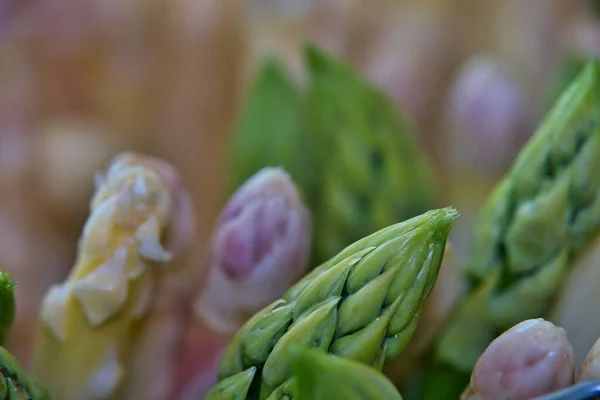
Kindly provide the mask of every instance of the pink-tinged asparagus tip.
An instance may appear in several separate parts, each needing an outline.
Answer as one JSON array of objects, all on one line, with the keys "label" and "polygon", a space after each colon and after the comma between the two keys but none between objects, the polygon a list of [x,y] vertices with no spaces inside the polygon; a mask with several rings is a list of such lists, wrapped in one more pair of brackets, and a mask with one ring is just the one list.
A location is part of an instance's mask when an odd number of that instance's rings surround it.
[{"label": "pink-tinged asparagus tip", "polygon": [[213,239],[212,262],[205,288],[198,301],[196,309],[199,316],[217,331],[233,333],[249,317],[282,295],[306,270],[310,247],[312,225],[309,213],[297,188],[287,173],[281,168],[269,167],[261,170],[240,187],[225,207],[218,221]]},{"label": "pink-tinged asparagus tip", "polygon": [[[227,205],[217,225],[213,248],[214,260],[229,277],[235,280],[242,280],[246,279],[262,268],[267,269],[277,263],[280,268],[293,271],[306,260],[310,226],[306,211],[296,188],[287,174],[280,169],[269,168],[261,171],[241,187]],[[282,262],[284,254],[289,262]]]},{"label": "pink-tinged asparagus tip", "polygon": [[477,55],[470,58],[460,70],[450,93],[450,116],[459,133],[465,136],[465,140],[461,140],[459,146],[463,146],[467,143],[473,143],[471,150],[485,157],[486,163],[493,163],[492,167],[500,167],[510,157],[512,148],[529,133],[534,123],[525,94],[520,86],[504,69],[495,59],[482,55]]},{"label": "pink-tinged asparagus tip", "polygon": [[464,400],[492,400],[499,399],[524,400],[541,396],[572,385],[574,378],[574,358],[572,345],[569,341],[565,330],[542,319],[532,319],[519,323],[495,339],[481,356],[474,367],[469,386],[460,399]]}]

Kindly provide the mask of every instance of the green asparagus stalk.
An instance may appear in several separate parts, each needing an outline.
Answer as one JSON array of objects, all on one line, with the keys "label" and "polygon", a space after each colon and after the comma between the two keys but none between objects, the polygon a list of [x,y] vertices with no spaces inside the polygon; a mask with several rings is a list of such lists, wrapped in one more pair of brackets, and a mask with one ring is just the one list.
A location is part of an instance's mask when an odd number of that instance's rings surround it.
[{"label": "green asparagus stalk", "polygon": [[0,347],[0,400],[46,400],[51,399],[45,389],[41,387],[28,376],[24,372],[16,359],[6,350]]},{"label": "green asparagus stalk", "polygon": [[309,79],[307,98],[308,118],[320,166],[321,179],[319,195],[315,211],[315,265],[322,263],[358,239],[398,221],[406,220],[433,208],[435,194],[432,171],[428,163],[420,153],[416,139],[412,134],[410,126],[394,103],[345,63],[313,45],[306,45],[305,56]]},{"label": "green asparagus stalk", "polygon": [[269,57],[261,65],[250,87],[238,122],[234,132],[233,148],[232,187],[237,189],[264,167],[273,166],[280,166],[290,174],[293,180],[300,188],[306,201],[311,205],[318,181],[313,144],[307,133],[304,102],[300,90],[295,86],[281,62],[273,57]]},{"label": "green asparagus stalk", "polygon": [[[520,153],[511,169],[487,200],[476,223],[467,271],[471,284],[466,296],[459,304],[449,324],[440,335],[435,351],[437,361],[464,377],[469,374],[477,359],[494,338],[509,327],[525,319],[542,317],[549,311],[555,295],[569,272],[572,261],[581,253],[581,248],[600,228],[600,181],[598,173],[600,165],[600,68],[596,60],[590,60],[583,71],[563,94],[527,145]],[[460,378],[453,376],[452,382],[460,382]]]},{"label": "green asparagus stalk", "polygon": [[[0,346],[0,400],[44,400],[49,399],[48,393],[28,376],[24,372],[16,359],[5,349]],[[0,342],[4,341],[15,317],[15,304],[13,291],[16,285],[12,280],[9,275],[0,270]]]},{"label": "green asparagus stalk", "polygon": [[260,369],[259,383],[256,390],[251,389],[248,398],[266,398],[292,378],[289,350],[292,345],[304,345],[367,364],[379,370],[405,348],[417,326],[423,305],[435,282],[440,266],[449,232],[458,214],[452,207],[430,211],[406,221],[385,228],[352,244],[330,260],[312,271],[288,290],[284,296],[255,315],[237,332],[222,358],[219,370],[219,378],[224,379],[254,366]]},{"label": "green asparagus stalk", "polygon": [[396,388],[388,378],[376,369],[357,362],[314,350],[301,349],[296,351],[292,358],[292,368],[295,381],[293,387],[294,397],[298,400],[363,400],[367,399],[388,400],[403,400]]},{"label": "green asparagus stalk", "polygon": [[14,320],[15,312],[14,289],[16,285],[7,273],[0,271],[0,345],[3,345],[8,335],[9,330]]}]

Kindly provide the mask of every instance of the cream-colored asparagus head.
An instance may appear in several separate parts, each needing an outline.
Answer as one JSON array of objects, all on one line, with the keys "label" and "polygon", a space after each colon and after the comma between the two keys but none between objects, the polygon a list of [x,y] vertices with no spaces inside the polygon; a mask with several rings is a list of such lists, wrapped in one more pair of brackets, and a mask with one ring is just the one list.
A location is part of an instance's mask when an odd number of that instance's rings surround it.
[{"label": "cream-colored asparagus head", "polygon": [[92,199],[90,213],[79,242],[77,260],[66,282],[50,288],[45,298],[40,315],[41,324],[37,339],[33,370],[34,375],[50,392],[53,398],[65,400],[117,399],[126,377],[132,347],[143,332],[148,314],[156,304],[157,290],[174,269],[172,263],[174,256],[163,244],[167,235],[181,236],[180,209],[182,195],[176,171],[163,161],[137,154],[127,153],[118,156],[113,160],[105,175],[98,177],[96,191]]},{"label": "cream-colored asparagus head", "polygon": [[492,342],[478,360],[473,370],[469,386],[461,396],[461,400],[524,400],[544,395],[569,386],[573,383],[574,372],[573,349],[569,341],[565,330],[542,319],[533,319],[521,322],[505,332]]}]

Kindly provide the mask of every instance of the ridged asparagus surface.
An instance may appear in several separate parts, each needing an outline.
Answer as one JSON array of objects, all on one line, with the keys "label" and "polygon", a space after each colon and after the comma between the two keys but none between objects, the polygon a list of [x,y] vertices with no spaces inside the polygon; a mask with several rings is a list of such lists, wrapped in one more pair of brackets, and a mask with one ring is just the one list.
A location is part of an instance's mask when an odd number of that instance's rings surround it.
[{"label": "ridged asparagus surface", "polygon": [[0,400],[50,400],[48,392],[31,379],[23,370],[16,359],[6,350],[0,347]]},{"label": "ridged asparagus surface", "polygon": [[[357,362],[314,350],[298,349],[292,357],[294,382],[293,389],[294,397],[298,400],[365,400],[369,399],[386,400],[403,400],[396,388],[388,378],[376,369]],[[285,400],[285,396],[272,400]]]},{"label": "ridged asparagus surface", "polygon": [[469,374],[477,359],[496,336],[513,325],[525,319],[543,317],[549,310],[557,291],[564,281],[574,260],[583,246],[600,228],[600,67],[596,61],[590,60],[583,71],[565,91],[540,126],[530,141],[520,153],[507,175],[497,186],[483,207],[475,226],[471,251],[467,266],[467,272],[471,285],[466,297],[459,305],[450,323],[442,333],[436,349],[437,360],[464,374]]},{"label": "ridged asparagus surface", "polygon": [[321,182],[319,196],[315,211],[315,262],[320,263],[332,257],[350,244],[371,233],[399,221],[414,217],[434,207],[435,187],[430,166],[421,153],[409,124],[396,105],[342,60],[313,45],[307,45],[304,53],[309,79],[307,98],[310,128],[320,165]]},{"label": "ridged asparagus surface", "polygon": [[386,361],[394,357],[404,349],[416,328],[423,304],[433,287],[443,256],[448,234],[458,214],[452,207],[431,211],[406,221],[381,230],[356,242],[303,278],[280,299],[258,313],[239,330],[222,358],[219,374],[222,380],[254,366],[260,371],[255,378],[259,381],[249,393],[248,398],[266,398],[283,385],[288,385],[291,377],[290,347],[303,345],[355,360],[381,370]]}]

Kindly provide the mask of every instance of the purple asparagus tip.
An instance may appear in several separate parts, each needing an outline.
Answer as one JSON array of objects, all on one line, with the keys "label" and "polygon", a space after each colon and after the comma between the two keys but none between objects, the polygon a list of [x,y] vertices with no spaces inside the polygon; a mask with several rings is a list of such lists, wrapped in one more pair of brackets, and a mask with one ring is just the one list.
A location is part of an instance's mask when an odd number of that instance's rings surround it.
[{"label": "purple asparagus tip", "polygon": [[309,243],[310,220],[297,188],[282,168],[265,168],[248,180],[235,194],[225,208],[217,226],[213,247],[213,259],[232,280],[246,279],[255,273],[266,272],[275,263],[286,269],[292,269],[306,260]]},{"label": "purple asparagus tip", "polygon": [[226,205],[218,221],[213,239],[212,262],[207,283],[197,306],[198,313],[219,331],[234,329],[246,318],[278,298],[305,272],[309,258],[312,226],[310,215],[295,184],[282,168],[268,167],[258,172],[241,186]]}]

